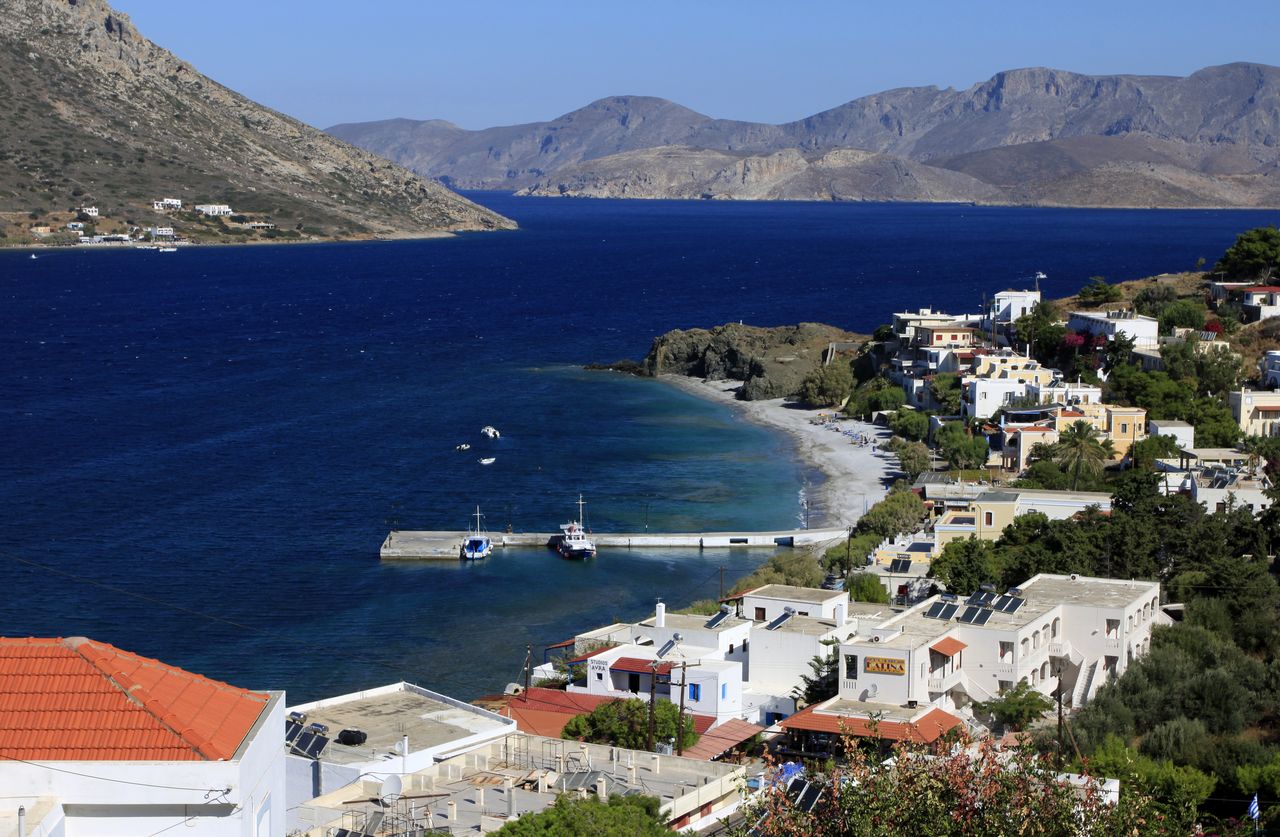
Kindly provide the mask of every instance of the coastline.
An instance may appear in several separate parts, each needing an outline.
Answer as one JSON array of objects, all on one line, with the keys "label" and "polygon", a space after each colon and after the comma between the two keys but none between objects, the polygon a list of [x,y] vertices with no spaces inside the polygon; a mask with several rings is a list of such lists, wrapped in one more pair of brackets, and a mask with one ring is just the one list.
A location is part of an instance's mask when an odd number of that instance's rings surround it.
[{"label": "coastline", "polygon": [[[797,454],[802,462],[824,474],[826,480],[817,490],[821,518],[813,525],[848,526],[855,524],[864,511],[885,496],[889,486],[898,474],[895,456],[877,446],[855,444],[851,438],[833,430],[828,426],[811,423],[821,413],[831,414],[831,410],[806,409],[780,399],[761,401],[740,401],[733,395],[742,382],[733,380],[710,381],[678,375],[659,375],[657,380],[702,398],[731,406],[750,421],[786,433],[794,441]],[[838,424],[842,429],[873,438],[881,444],[892,435],[887,429],[851,419],[841,419]]]}]

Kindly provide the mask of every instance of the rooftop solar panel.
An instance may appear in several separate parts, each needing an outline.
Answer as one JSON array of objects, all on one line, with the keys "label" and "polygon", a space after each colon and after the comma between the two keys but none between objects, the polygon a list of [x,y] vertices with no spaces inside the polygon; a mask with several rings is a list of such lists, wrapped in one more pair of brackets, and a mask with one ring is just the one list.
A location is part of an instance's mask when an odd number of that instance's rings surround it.
[{"label": "rooftop solar panel", "polygon": [[948,619],[952,618],[958,609],[960,605],[952,603],[948,603],[944,607],[939,617],[937,618]]},{"label": "rooftop solar panel", "polygon": [[964,611],[959,618],[960,622],[968,624],[973,622],[975,618],[983,609],[976,605],[969,605]]},{"label": "rooftop solar panel", "polygon": [[709,629],[718,627],[729,615],[729,612],[725,610],[721,610],[712,617],[704,626],[704,627]]},{"label": "rooftop solar panel", "polygon": [[987,608],[981,608],[973,620],[973,624],[978,626],[985,625],[991,617],[993,611]]},{"label": "rooftop solar panel", "polygon": [[303,729],[302,725],[291,719],[286,721],[285,738],[285,743],[292,743]]},{"label": "rooftop solar panel", "polygon": [[946,607],[946,603],[942,602],[935,602],[926,612],[924,615],[928,618],[939,618],[942,610]]}]

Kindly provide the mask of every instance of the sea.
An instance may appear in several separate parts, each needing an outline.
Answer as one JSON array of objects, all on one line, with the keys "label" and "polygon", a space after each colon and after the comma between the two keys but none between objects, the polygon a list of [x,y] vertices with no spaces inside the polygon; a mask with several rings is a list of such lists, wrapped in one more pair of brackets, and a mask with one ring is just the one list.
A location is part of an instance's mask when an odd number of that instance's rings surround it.
[{"label": "sea", "polygon": [[[898,310],[976,311],[985,294],[1039,282],[1047,297],[1070,294],[1093,275],[1122,280],[1212,263],[1242,230],[1278,221],[1275,212],[1039,209],[945,205],[561,200],[478,193],[468,196],[520,222],[520,230],[414,241],[188,248],[176,252],[68,250],[0,252],[0,565],[7,591],[0,600],[0,636],[86,636],[247,688],[285,689],[292,704],[403,679],[469,700],[520,679],[527,647],[538,664],[547,646],[604,623],[643,617],[660,597],[673,607],[712,597],[769,557],[759,551],[606,550],[594,562],[566,562],[541,549],[498,551],[484,563],[382,563],[377,548],[392,528],[463,529],[478,505],[490,530],[550,531],[575,516],[580,495],[593,530],[787,529],[825,510],[803,506],[822,477],[799,461],[789,439],[661,382],[584,369],[585,364],[640,357],[663,331],[738,322],[768,326],[812,320],[868,332]],[[479,434],[485,424],[501,430],[497,441]]]}]

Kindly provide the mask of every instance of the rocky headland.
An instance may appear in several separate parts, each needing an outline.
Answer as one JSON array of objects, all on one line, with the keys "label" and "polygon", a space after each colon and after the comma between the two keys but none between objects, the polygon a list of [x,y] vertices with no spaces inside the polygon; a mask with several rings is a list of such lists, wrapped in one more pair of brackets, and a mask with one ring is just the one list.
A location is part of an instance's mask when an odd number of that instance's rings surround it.
[{"label": "rocky headland", "polygon": [[676,375],[714,381],[727,380],[742,381],[735,397],[748,401],[787,398],[797,394],[804,379],[822,366],[829,350],[850,351],[866,342],[868,337],[827,325],[812,323],[775,327],[760,327],[732,323],[709,329],[672,330],[654,339],[649,351],[638,367],[624,363],[614,367],[648,376]]}]

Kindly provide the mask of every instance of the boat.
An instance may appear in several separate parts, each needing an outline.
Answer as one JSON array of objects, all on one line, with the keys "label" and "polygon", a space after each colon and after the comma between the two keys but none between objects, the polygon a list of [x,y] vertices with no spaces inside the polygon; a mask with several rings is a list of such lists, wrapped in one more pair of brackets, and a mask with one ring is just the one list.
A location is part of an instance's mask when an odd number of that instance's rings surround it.
[{"label": "boat", "polygon": [[469,443],[461,443],[455,447],[455,450],[460,451],[465,451],[470,450],[471,446]]},{"label": "boat", "polygon": [[584,516],[583,511],[584,502],[580,494],[578,502],[579,510],[578,520],[567,523],[560,526],[562,534],[556,546],[557,550],[562,557],[574,560],[584,560],[595,556],[596,548],[594,541],[589,538],[584,528],[583,520]]},{"label": "boat", "polygon": [[158,251],[162,253],[168,253],[177,252],[178,247],[160,247]]},{"label": "boat", "polygon": [[460,546],[460,558],[467,560],[475,560],[482,559],[491,554],[493,547],[492,539],[482,530],[482,515],[478,505],[475,514],[476,522],[474,530],[469,529]]},{"label": "boat", "polygon": [[496,457],[485,457],[478,460],[479,464],[486,465],[492,464],[496,461]]},{"label": "boat", "polygon": [[155,251],[160,249],[158,245],[150,244],[139,244],[135,245],[135,249],[144,250]]},{"label": "boat", "polygon": [[500,432],[492,426],[486,426],[481,429],[481,433],[488,438],[495,439],[500,437]]},{"label": "boat", "polygon": [[35,254],[34,253],[30,254],[30,260],[35,260],[39,257]]}]

